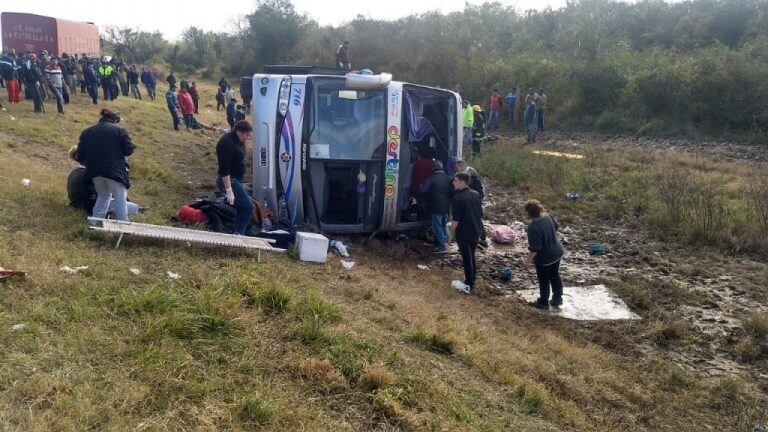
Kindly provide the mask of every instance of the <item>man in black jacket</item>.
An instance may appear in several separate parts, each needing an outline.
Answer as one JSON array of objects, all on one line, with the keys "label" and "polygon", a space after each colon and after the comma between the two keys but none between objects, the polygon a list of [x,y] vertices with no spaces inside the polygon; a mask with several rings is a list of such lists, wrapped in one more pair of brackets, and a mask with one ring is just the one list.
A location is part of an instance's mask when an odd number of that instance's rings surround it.
[{"label": "man in black jacket", "polygon": [[441,161],[435,160],[433,164],[433,172],[419,189],[419,193],[426,198],[427,207],[431,217],[432,225],[432,229],[435,236],[436,246],[432,253],[446,253],[448,236],[446,231],[447,217],[450,205],[450,200],[452,191],[451,178],[445,172]]},{"label": "man in black jacket", "polygon": [[40,114],[44,113],[41,91],[43,79],[40,71],[37,66],[37,56],[33,53],[29,53],[26,61],[23,62],[21,69],[21,73],[26,89],[28,89],[30,97],[33,99],[34,107],[34,112]]},{"label": "man in black jacket", "polygon": [[476,263],[475,254],[482,229],[482,208],[479,194],[468,187],[470,180],[469,175],[463,171],[455,174],[453,181],[455,193],[452,199],[452,212],[453,220],[451,224],[459,250],[462,256],[465,278],[464,282],[454,280],[452,286],[456,289],[467,294],[471,293],[475,285],[476,275]]},{"label": "man in black jacket", "polygon": [[[455,163],[456,172],[466,172],[469,176],[470,182],[468,186],[471,189],[477,192],[480,196],[482,202],[485,194],[484,183],[482,179],[474,168],[467,165],[463,160],[460,160]],[[485,249],[488,245],[484,228],[481,232],[480,239],[478,245],[481,249]]]},{"label": "man in black jacket", "polygon": [[131,65],[127,75],[127,77],[131,92],[134,98],[142,100],[141,93],[138,86],[140,78],[139,73],[135,65]]}]

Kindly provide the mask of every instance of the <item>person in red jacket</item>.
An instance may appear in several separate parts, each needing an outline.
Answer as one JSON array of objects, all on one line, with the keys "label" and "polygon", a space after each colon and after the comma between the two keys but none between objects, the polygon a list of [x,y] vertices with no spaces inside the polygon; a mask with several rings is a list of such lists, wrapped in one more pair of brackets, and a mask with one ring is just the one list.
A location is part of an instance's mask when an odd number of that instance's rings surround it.
[{"label": "person in red jacket", "polygon": [[178,94],[178,100],[183,117],[183,120],[187,130],[193,127],[194,121],[194,114],[195,110],[194,103],[192,97],[187,90],[186,86],[182,86]]},{"label": "person in red jacket", "polygon": [[488,122],[488,130],[498,130],[499,124],[500,113],[502,102],[501,96],[499,95],[498,90],[494,88],[491,94],[489,106],[490,110],[490,116]]}]

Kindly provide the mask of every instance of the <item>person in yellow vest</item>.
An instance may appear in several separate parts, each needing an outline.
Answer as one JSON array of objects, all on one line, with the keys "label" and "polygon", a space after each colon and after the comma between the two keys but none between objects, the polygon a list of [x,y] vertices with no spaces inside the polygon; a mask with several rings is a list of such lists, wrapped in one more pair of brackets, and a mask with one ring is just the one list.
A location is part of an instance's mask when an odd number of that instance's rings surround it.
[{"label": "person in yellow vest", "polygon": [[103,58],[101,63],[97,70],[97,73],[99,78],[100,84],[103,90],[104,100],[107,101],[114,99],[111,95],[112,89],[112,74],[114,71],[112,67],[106,60],[106,58]]},{"label": "person in yellow vest", "polygon": [[472,144],[472,131],[474,123],[474,112],[467,99],[462,100],[462,114],[464,135],[463,142],[464,145],[468,146]]}]

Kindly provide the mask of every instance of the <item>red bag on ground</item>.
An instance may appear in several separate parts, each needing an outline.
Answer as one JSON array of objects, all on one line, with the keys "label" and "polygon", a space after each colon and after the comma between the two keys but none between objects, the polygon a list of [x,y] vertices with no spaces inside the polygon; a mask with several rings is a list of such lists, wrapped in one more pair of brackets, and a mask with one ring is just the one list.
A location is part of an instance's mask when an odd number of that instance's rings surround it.
[{"label": "red bag on ground", "polygon": [[496,227],[492,229],[491,237],[496,243],[503,244],[514,244],[516,240],[517,236],[515,231],[510,227],[505,225],[501,225]]},{"label": "red bag on ground", "polygon": [[208,220],[206,216],[201,210],[194,209],[188,205],[183,205],[179,212],[177,216],[182,223],[190,225],[194,225],[204,223]]}]

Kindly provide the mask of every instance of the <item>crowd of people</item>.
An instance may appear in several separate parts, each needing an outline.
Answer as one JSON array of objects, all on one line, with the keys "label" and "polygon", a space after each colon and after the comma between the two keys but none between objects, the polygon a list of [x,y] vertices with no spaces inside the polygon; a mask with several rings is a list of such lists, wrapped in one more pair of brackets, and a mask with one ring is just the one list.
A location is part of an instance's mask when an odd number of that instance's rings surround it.
[{"label": "crowd of people", "polygon": [[70,102],[70,98],[77,94],[88,95],[93,104],[98,104],[100,92],[104,101],[113,101],[121,95],[125,97],[131,96],[136,99],[142,99],[141,83],[149,100],[155,100],[157,81],[156,72],[145,67],[130,66],[115,58],[99,57],[64,53],[59,56],[43,50],[39,53],[27,52],[19,56],[13,48],[0,54],[0,74],[7,90],[9,104],[20,103],[22,98],[32,101],[34,112],[40,114],[45,112],[44,100],[55,100],[59,114],[64,114],[64,106]]},{"label": "crowd of people", "polygon": [[[13,48],[0,54],[0,82],[7,90],[9,104],[19,104],[23,98],[32,102],[34,112],[40,115],[45,114],[45,101],[55,99],[58,113],[64,114],[64,108],[76,94],[87,95],[94,105],[98,105],[100,99],[105,102],[113,101],[122,96],[141,100],[145,97],[152,101],[156,100],[157,88],[159,80],[157,69],[135,65],[129,65],[117,58],[99,57],[64,53],[59,56],[43,50],[39,53],[27,52],[19,56]],[[212,129],[201,124],[195,117],[199,112],[200,95],[195,82],[180,81],[178,87],[176,78],[172,70],[165,79],[169,86],[166,95],[166,102],[171,115],[173,129],[178,131],[182,121],[186,129]],[[231,129],[235,122],[245,118],[246,106],[237,104],[236,94],[223,77],[216,95],[217,109],[225,107],[227,111],[227,122]]]},{"label": "crowd of people", "polygon": [[[522,124],[527,136],[527,143],[532,144],[536,143],[536,138],[539,133],[544,131],[544,122],[547,97],[543,88],[530,88],[524,95],[522,86],[518,85],[502,98],[497,88],[492,89],[489,100],[487,113],[480,104],[472,105],[468,99],[463,99],[462,104],[463,111],[462,120],[462,126],[464,130],[464,145],[470,147],[475,155],[480,152],[481,142],[487,132],[498,131],[502,116],[503,107],[506,105],[508,113],[507,117],[509,126],[514,128]],[[457,86],[456,92],[461,93],[461,89]]]}]

